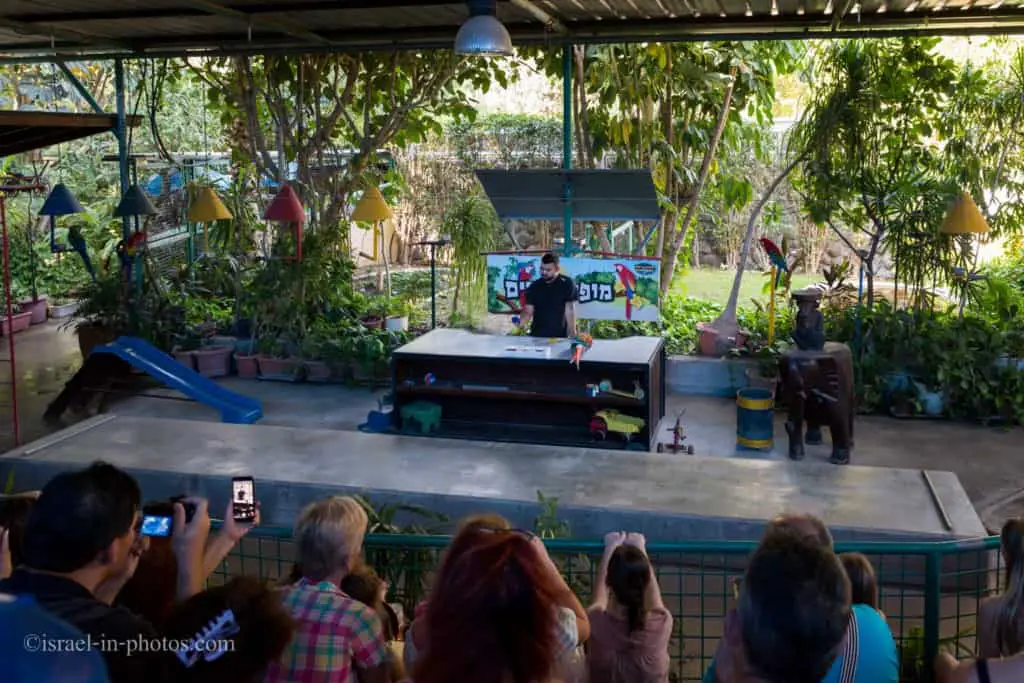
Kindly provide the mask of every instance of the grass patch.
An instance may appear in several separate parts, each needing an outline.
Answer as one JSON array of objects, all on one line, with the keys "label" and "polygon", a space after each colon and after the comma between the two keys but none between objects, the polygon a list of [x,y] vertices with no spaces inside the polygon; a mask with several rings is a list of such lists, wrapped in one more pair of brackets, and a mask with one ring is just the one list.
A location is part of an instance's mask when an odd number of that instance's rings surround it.
[{"label": "grass patch", "polygon": [[[680,277],[675,278],[673,290],[686,296],[714,302],[723,305],[727,302],[735,274],[733,270],[702,268],[689,270]],[[750,299],[768,300],[767,292],[762,289],[767,282],[767,275],[761,272],[746,270],[741,283],[739,301],[741,307],[749,304]],[[796,290],[822,280],[819,275],[808,273],[797,273],[793,276],[792,289]]]}]

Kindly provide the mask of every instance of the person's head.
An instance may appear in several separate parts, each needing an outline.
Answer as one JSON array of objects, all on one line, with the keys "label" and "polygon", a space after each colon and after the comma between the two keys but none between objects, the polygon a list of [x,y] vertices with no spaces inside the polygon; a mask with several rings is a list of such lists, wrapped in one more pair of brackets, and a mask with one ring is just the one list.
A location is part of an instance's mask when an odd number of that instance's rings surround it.
[{"label": "person's head", "polygon": [[867,605],[875,609],[879,609],[879,594],[876,576],[873,566],[869,559],[861,553],[845,553],[838,555],[851,584],[851,604],[858,604]]},{"label": "person's head", "polygon": [[559,259],[556,254],[549,252],[543,255],[541,259],[540,271],[542,278],[548,281],[553,280],[559,274]]},{"label": "person's head", "polygon": [[385,640],[393,640],[398,637],[399,628],[398,617],[394,610],[385,601],[387,584],[373,569],[364,563],[360,563],[354,570],[343,578],[339,587],[349,597],[371,608],[376,612],[382,623]]},{"label": "person's head", "polygon": [[835,659],[849,621],[851,608],[850,583],[837,556],[832,551],[805,537],[788,533],[767,535],[756,549],[747,568],[739,601],[738,612],[744,654],[749,667],[768,683],[817,683],[825,676]]},{"label": "person's head", "polygon": [[[177,590],[177,561],[170,537],[149,537],[146,551],[139,560],[138,565],[134,573],[118,594],[117,603],[154,624],[161,624],[173,606]],[[145,510],[173,516],[173,506],[169,503],[147,503]]]},{"label": "person's head", "polygon": [[329,580],[338,582],[355,567],[361,555],[362,546],[368,526],[368,516],[361,504],[351,497],[334,496],[312,502],[303,509],[296,524],[294,533],[297,549],[297,562],[305,577],[313,581]]},{"label": "person's head", "polygon": [[638,548],[628,545],[621,545],[615,549],[609,561],[606,579],[607,585],[614,600],[627,610],[628,631],[632,633],[643,628],[645,608],[644,598],[651,580],[651,568],[647,556]]},{"label": "person's head", "polygon": [[1001,611],[997,619],[996,637],[1001,656],[1009,656],[1017,653],[1024,649],[1024,640],[1019,631],[1019,615],[1024,606],[1024,519],[1010,519],[1003,527],[1001,533],[1002,552],[1005,564],[1006,589]]},{"label": "person's head", "polygon": [[12,567],[16,567],[22,564],[24,560],[23,545],[26,526],[30,512],[35,502],[35,496],[19,495],[0,496],[0,527],[7,530]]},{"label": "person's head", "polygon": [[768,524],[763,539],[777,533],[794,534],[808,541],[828,549],[833,549],[833,539],[829,530],[822,520],[811,514],[790,514],[780,514]]},{"label": "person's head", "polygon": [[494,681],[508,680],[517,683],[544,683],[554,674],[557,651],[556,635],[557,615],[554,607],[559,590],[528,533],[511,530],[496,531],[478,527],[465,530],[455,536],[444,556],[431,592],[430,607],[425,616],[427,640],[423,654],[418,659],[411,677],[417,683],[447,683],[458,680]]},{"label": "person's head", "polygon": [[82,470],[59,474],[47,483],[29,514],[23,545],[25,564],[32,569],[61,574],[75,574],[77,580],[91,590],[105,580],[130,577],[145,547],[141,534],[140,489],[133,477],[112,465],[98,462]]},{"label": "person's head", "polygon": [[456,531],[456,535],[468,530],[488,529],[494,531],[503,530],[507,531],[512,529],[512,525],[504,518],[499,515],[491,513],[486,513],[467,517],[460,522]]},{"label": "person's head", "polygon": [[267,665],[280,657],[294,634],[294,622],[276,591],[253,578],[238,577],[221,586],[210,588],[177,605],[164,622],[161,633],[167,640],[180,641],[184,646],[202,640],[217,647],[198,648],[188,647],[192,652],[175,652],[178,668],[173,680],[188,683],[235,681],[242,683],[261,680]]}]

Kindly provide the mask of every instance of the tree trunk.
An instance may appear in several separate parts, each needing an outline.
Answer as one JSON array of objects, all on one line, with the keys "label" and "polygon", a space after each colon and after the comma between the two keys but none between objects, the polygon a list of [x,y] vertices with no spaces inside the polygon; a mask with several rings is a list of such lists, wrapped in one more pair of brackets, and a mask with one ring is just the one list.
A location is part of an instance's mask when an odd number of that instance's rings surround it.
[{"label": "tree trunk", "polygon": [[787,165],[775,178],[753,208],[747,223],[744,239],[736,267],[736,271],[726,308],[713,325],[720,336],[726,337],[735,336],[738,329],[737,314],[738,299],[741,282],[752,245],[755,228],[758,219],[765,206],[784,179],[788,177],[798,164],[803,161],[805,155],[800,155]]},{"label": "tree trunk", "polygon": [[730,72],[731,79],[726,91],[715,129],[703,159],[696,183],[690,190],[690,195],[682,221],[675,234],[668,254],[662,254],[663,284],[662,296],[667,292],[666,282],[670,283],[673,271],[680,251],[684,243],[689,226],[698,207],[700,194],[709,174],[711,163],[715,155],[722,135],[727,124],[734,90],[736,82],[736,66]]}]

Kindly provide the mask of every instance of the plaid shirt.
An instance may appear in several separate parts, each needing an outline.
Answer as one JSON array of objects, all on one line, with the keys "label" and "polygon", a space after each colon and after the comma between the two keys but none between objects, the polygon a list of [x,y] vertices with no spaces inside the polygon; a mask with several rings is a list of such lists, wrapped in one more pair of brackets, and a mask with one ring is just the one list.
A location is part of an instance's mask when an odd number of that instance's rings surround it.
[{"label": "plaid shirt", "polygon": [[366,669],[382,664],[386,656],[386,644],[383,638],[381,622],[373,610],[347,596],[335,585],[326,581],[314,584],[303,578],[295,584],[284,589],[281,601],[295,619],[297,627],[294,638],[279,660],[268,667],[263,683],[356,683],[355,668]]}]

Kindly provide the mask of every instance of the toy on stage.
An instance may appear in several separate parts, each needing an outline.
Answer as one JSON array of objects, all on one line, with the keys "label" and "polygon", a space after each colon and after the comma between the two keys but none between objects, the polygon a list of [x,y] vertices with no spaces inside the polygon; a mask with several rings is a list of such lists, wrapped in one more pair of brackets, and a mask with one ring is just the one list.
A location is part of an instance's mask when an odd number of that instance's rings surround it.
[{"label": "toy on stage", "polygon": [[575,365],[578,371],[580,367],[580,363],[585,352],[590,350],[593,344],[593,339],[591,335],[585,332],[577,335],[573,338],[570,348],[570,363]]}]

